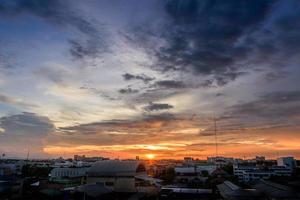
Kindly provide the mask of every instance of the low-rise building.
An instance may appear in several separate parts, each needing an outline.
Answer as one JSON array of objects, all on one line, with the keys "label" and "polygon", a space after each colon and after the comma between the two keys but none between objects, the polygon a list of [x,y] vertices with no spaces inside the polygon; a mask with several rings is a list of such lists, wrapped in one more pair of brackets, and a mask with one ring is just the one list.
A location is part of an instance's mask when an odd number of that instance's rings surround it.
[{"label": "low-rise building", "polygon": [[262,179],[268,179],[273,176],[291,176],[292,172],[292,170],[291,169],[284,166],[277,166],[263,167],[257,166],[253,164],[247,163],[248,164],[233,165],[233,170],[234,174],[238,179],[240,181],[245,182],[254,181]]},{"label": "low-rise building", "polygon": [[147,176],[146,171],[145,165],[141,162],[137,160],[128,160],[124,161],[118,160],[102,160],[104,161],[99,161],[93,164],[87,172],[87,176],[86,180],[87,184],[94,184],[98,182],[104,183],[106,187],[111,189],[116,192],[137,192],[141,190],[143,191],[155,189],[154,185],[155,185],[157,180]]},{"label": "low-rise building", "polygon": [[217,169],[216,165],[196,165],[192,166],[177,166],[174,168],[176,176],[176,181],[179,182],[184,182],[186,183],[197,179],[198,180],[204,180],[204,177],[202,176],[210,175]]},{"label": "low-rise building", "polygon": [[86,175],[87,169],[88,168],[56,168],[52,169],[49,175],[51,181],[52,180],[56,180],[58,179],[69,178],[84,177]]}]

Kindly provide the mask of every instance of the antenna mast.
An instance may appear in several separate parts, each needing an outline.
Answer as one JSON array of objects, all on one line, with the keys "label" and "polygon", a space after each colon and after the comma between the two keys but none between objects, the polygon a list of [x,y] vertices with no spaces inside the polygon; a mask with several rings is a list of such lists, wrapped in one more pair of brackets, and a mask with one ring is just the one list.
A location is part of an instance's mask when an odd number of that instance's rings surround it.
[{"label": "antenna mast", "polygon": [[30,151],[28,147],[27,158],[26,157],[27,162],[29,158],[29,151]]},{"label": "antenna mast", "polygon": [[217,122],[214,114],[214,126],[215,140],[215,144],[216,158],[218,155],[218,148],[217,133]]}]

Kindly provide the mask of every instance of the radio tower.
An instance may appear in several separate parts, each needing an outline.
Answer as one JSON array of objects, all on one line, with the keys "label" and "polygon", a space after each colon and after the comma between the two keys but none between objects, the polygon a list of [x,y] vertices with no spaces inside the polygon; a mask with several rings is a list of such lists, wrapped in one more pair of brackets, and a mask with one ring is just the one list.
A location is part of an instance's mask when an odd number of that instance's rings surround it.
[{"label": "radio tower", "polygon": [[218,148],[217,133],[217,121],[214,115],[214,126],[215,140],[215,147],[216,157],[218,157]]},{"label": "radio tower", "polygon": [[26,160],[28,161],[30,152],[30,149],[28,148]]}]

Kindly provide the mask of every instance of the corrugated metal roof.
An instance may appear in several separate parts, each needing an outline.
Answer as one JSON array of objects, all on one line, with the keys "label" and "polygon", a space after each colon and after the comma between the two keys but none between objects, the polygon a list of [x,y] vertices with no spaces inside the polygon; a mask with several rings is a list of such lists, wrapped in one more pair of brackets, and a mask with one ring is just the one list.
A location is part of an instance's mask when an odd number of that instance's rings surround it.
[{"label": "corrugated metal roof", "polygon": [[296,199],[300,199],[299,194],[294,191],[290,188],[286,186],[269,181],[263,180],[262,180],[254,186],[256,189],[264,193],[270,197],[277,198]]},{"label": "corrugated metal roof", "polygon": [[234,184],[229,181],[225,181],[224,183],[217,185],[217,187],[222,197],[226,199],[233,199],[231,200],[240,199],[259,199],[263,196],[257,191],[252,189],[243,189],[238,186]]}]

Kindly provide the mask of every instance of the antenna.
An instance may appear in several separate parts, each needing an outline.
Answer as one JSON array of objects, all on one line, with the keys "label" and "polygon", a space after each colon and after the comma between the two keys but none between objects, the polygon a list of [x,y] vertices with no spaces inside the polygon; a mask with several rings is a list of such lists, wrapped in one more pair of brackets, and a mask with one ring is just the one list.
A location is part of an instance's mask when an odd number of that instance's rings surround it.
[{"label": "antenna", "polygon": [[218,155],[218,148],[217,133],[217,121],[215,117],[215,114],[213,120],[214,118],[214,126],[215,140],[215,144],[216,158]]},{"label": "antenna", "polygon": [[26,159],[28,162],[30,150],[28,146],[27,158]]}]

